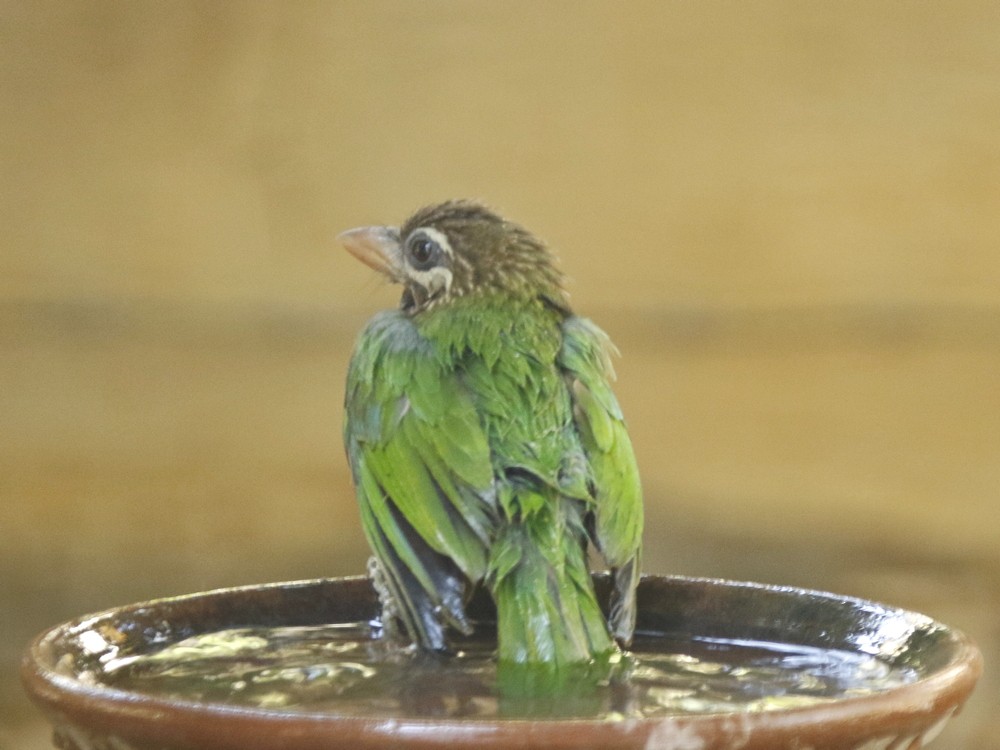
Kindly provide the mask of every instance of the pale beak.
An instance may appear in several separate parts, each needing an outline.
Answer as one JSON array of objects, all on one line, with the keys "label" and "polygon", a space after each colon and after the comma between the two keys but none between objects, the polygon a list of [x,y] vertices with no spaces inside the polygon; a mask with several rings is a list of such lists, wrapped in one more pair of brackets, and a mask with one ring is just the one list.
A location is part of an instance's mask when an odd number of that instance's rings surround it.
[{"label": "pale beak", "polygon": [[338,234],[337,238],[351,254],[370,267],[382,273],[394,281],[400,282],[404,281],[402,252],[399,243],[399,232],[393,227],[371,226],[352,229]]}]

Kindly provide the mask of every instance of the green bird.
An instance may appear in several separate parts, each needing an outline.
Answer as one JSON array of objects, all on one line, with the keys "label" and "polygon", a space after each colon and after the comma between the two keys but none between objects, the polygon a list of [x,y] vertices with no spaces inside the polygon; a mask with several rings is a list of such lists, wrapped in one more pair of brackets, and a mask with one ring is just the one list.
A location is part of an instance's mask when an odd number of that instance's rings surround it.
[{"label": "green bird", "polygon": [[[366,537],[373,551],[373,576],[383,604],[383,621],[396,621],[424,650],[447,651],[447,628],[469,635],[473,628],[464,608],[474,587],[486,586],[497,608],[498,659],[501,663],[563,665],[589,661],[629,644],[634,632],[643,517],[639,474],[621,410],[611,388],[614,347],[606,334],[591,322],[572,313],[551,253],[535,235],[475,201],[451,201],[419,210],[400,227],[361,227],[338,236],[352,254],[404,288],[399,309],[377,313],[359,336],[347,375],[344,438]],[[612,571],[613,590],[607,619],[597,602],[588,564],[588,545],[593,544]]]}]

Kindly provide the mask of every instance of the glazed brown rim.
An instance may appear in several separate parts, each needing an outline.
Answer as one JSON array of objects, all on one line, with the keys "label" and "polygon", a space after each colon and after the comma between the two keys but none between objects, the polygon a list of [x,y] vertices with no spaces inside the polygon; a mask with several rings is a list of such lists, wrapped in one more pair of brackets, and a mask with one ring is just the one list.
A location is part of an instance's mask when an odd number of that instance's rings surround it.
[{"label": "glazed brown rim", "polygon": [[[27,691],[57,726],[70,726],[90,736],[113,736],[140,747],[152,742],[156,747],[175,748],[328,750],[332,748],[441,747],[484,748],[548,747],[553,748],[678,748],[768,750],[785,747],[846,748],[868,740],[886,739],[906,748],[906,739],[928,741],[967,699],[982,671],[982,655],[969,638],[959,631],[940,626],[947,634],[950,654],[946,664],[914,682],[876,694],[801,707],[744,714],[709,714],[610,721],[578,719],[525,719],[483,720],[347,717],[326,713],[229,706],[149,696],[82,682],[54,670],[55,643],[86,623],[158,607],[207,603],[241,595],[264,596],[270,593],[321,589],[328,597],[334,589],[357,596],[371,586],[365,577],[352,577],[237,587],[129,605],[74,620],[44,631],[30,644],[20,672]],[[903,610],[818,591],[712,579],[673,576],[644,578],[642,587],[664,585],[707,589],[734,588],[783,595],[801,595],[844,603],[879,607],[886,612],[908,614]]]}]

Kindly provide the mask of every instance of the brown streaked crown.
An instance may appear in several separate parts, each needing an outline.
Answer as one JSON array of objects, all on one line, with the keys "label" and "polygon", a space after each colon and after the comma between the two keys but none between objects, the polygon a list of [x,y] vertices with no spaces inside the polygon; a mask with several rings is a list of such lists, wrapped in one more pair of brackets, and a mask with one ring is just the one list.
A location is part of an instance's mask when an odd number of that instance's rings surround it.
[{"label": "brown streaked crown", "polygon": [[449,287],[428,298],[410,284],[404,297],[404,306],[414,311],[446,303],[452,299],[480,293],[496,292],[509,294],[516,298],[542,298],[562,309],[568,306],[562,286],[562,276],[545,244],[521,226],[505,219],[493,210],[478,202],[469,200],[453,200],[420,209],[405,222],[400,231],[400,241],[405,253],[426,236],[433,240],[444,238],[446,246],[438,253],[441,264],[447,267],[451,275]]}]

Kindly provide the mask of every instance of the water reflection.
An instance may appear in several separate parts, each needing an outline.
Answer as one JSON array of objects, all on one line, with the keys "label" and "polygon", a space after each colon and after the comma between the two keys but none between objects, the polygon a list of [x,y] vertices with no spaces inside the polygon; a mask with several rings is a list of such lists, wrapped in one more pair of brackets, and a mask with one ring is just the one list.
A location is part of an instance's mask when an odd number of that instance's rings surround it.
[{"label": "water reflection", "polygon": [[646,635],[638,637],[631,655],[558,673],[516,668],[497,669],[492,638],[463,640],[455,656],[432,655],[392,646],[374,637],[368,623],[346,625],[231,629],[190,637],[148,654],[120,654],[116,648],[113,658],[97,659],[96,678],[107,685],[143,693],[195,701],[340,715],[449,718],[544,717],[613,719],[742,711],[764,711],[811,704],[883,691],[916,679],[916,673],[894,667],[874,655],[773,643],[711,639],[677,640]]}]

